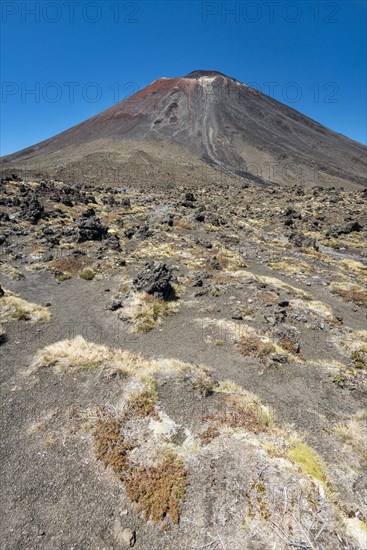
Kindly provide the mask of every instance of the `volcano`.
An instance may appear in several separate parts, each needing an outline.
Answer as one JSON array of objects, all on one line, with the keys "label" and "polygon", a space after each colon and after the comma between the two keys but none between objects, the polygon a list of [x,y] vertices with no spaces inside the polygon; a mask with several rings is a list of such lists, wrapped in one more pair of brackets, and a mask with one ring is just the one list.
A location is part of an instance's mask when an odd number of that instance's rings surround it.
[{"label": "volcano", "polygon": [[176,166],[203,163],[222,172],[235,175],[261,183],[313,183],[317,172],[317,182],[327,185],[366,185],[366,146],[330,130],[293,109],[222,73],[215,71],[195,70],[183,78],[160,78],[130,97],[95,116],[47,140],[2,159],[2,170],[19,169],[56,173],[61,170],[82,173],[88,171],[88,178],[102,166],[117,167],[133,162],[136,170],[168,160]]}]

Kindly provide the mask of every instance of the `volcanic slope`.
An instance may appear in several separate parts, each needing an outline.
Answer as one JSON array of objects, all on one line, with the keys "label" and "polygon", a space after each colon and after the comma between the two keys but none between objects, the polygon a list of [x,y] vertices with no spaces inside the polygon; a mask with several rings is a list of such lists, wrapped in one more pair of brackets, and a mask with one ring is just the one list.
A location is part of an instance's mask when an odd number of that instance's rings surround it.
[{"label": "volcanic slope", "polygon": [[200,175],[208,165],[224,173],[242,176],[259,183],[319,184],[327,186],[346,186],[355,188],[366,183],[366,147],[330,130],[293,109],[232,78],[215,71],[195,71],[184,77],[159,79],[130,97],[99,114],[47,140],[2,159],[2,172],[8,174],[10,170],[33,173],[40,172],[55,177],[82,179],[86,181],[107,180],[111,184],[124,182],[131,183],[145,178],[167,183],[181,183],[184,173],[176,167],[192,167],[196,173],[192,180],[200,181]]}]

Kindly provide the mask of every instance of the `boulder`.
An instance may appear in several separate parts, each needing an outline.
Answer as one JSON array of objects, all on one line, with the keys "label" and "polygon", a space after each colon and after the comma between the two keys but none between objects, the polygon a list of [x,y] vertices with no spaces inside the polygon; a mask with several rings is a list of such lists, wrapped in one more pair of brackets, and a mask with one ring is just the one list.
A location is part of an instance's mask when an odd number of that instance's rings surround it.
[{"label": "boulder", "polygon": [[300,231],[296,232],[293,232],[289,237],[289,241],[297,247],[302,248],[313,248],[318,251],[318,245],[315,239],[312,238],[307,236],[303,233]]},{"label": "boulder", "polygon": [[103,226],[98,218],[90,217],[92,218],[83,219],[78,222],[79,233],[79,237],[78,242],[93,241],[99,241],[106,238],[108,229],[107,227]]},{"label": "boulder", "polygon": [[144,268],[136,277],[133,282],[134,287],[139,291],[144,291],[149,294],[165,300],[169,299],[174,293],[171,283],[173,279],[172,269],[165,264],[160,262],[149,261],[144,264]]},{"label": "boulder", "polygon": [[23,203],[21,209],[20,217],[24,220],[28,221],[34,225],[44,216],[44,208],[40,203],[37,198],[32,198],[32,199]]}]

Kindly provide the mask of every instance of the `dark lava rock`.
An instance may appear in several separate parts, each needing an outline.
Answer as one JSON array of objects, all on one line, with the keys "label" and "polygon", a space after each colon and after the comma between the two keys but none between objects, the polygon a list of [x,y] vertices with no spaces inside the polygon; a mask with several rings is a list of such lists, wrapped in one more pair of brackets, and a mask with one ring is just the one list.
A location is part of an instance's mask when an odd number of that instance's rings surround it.
[{"label": "dark lava rock", "polygon": [[201,213],[197,214],[195,217],[196,221],[200,222],[204,222],[205,220],[205,216]]},{"label": "dark lava rock", "polygon": [[173,226],[174,214],[170,213],[161,220],[161,224],[166,224],[171,227]]},{"label": "dark lava rock", "polygon": [[72,201],[67,197],[61,200],[62,204],[63,204],[68,207],[73,207],[74,205]]},{"label": "dark lava rock", "polygon": [[106,243],[107,247],[113,250],[117,251],[121,251],[122,249],[118,238],[117,235],[110,235],[108,238]]},{"label": "dark lava rock", "polygon": [[143,226],[139,227],[136,234],[140,239],[144,240],[152,236],[153,235],[153,231],[150,228],[148,224],[144,224]]},{"label": "dark lava rock", "polygon": [[288,359],[286,355],[278,353],[272,353],[270,357],[274,362],[284,364],[288,362]]},{"label": "dark lava rock", "polygon": [[96,198],[92,195],[88,195],[86,198],[86,204],[90,203],[95,204],[97,204]]},{"label": "dark lava rock", "polygon": [[56,246],[60,244],[60,242],[58,238],[54,237],[53,238],[52,236],[48,238],[47,241],[51,246]]},{"label": "dark lava rock", "polygon": [[135,230],[131,228],[124,230],[124,235],[129,239],[130,239],[134,236],[135,232]]},{"label": "dark lava rock", "polygon": [[196,244],[203,246],[204,248],[211,249],[213,245],[212,244],[212,243],[208,241],[204,241],[199,239],[196,242]]},{"label": "dark lava rock", "polygon": [[235,320],[243,320],[243,316],[242,315],[239,311],[236,311],[232,314],[231,318]]},{"label": "dark lava rock", "polygon": [[209,263],[211,268],[215,270],[221,270],[221,265],[217,257],[215,256],[214,256],[210,259]]},{"label": "dark lava rock", "polygon": [[195,274],[195,277],[192,284],[193,287],[203,287],[204,283],[204,281],[212,277],[211,276],[207,271],[200,271]]},{"label": "dark lava rock", "polygon": [[182,200],[181,205],[187,208],[194,208],[194,203],[190,201],[183,201]]},{"label": "dark lava rock", "polygon": [[143,269],[134,280],[133,284],[136,289],[166,300],[174,295],[174,291],[170,283],[173,280],[172,269],[165,264],[160,262],[149,261],[144,264]]},{"label": "dark lava rock", "polygon": [[348,234],[352,232],[360,232],[363,227],[359,222],[355,220],[350,222],[344,226],[337,230],[338,234]]},{"label": "dark lava rock", "polygon": [[289,305],[289,301],[287,300],[282,300],[278,302],[278,306],[282,308],[290,306]]},{"label": "dark lava rock", "polygon": [[79,237],[78,242],[93,241],[99,241],[106,238],[108,229],[107,227],[103,226],[97,218],[82,219],[78,224],[79,232]]},{"label": "dark lava rock", "polygon": [[318,246],[316,240],[305,235],[300,231],[298,232],[294,232],[290,235],[289,240],[289,241],[297,247],[302,248],[313,248],[318,251]]},{"label": "dark lava rock", "polygon": [[44,208],[39,202],[37,198],[33,198],[29,201],[27,201],[22,204],[20,216],[21,218],[30,222],[34,225],[44,216]]},{"label": "dark lava rock", "polygon": [[106,309],[110,311],[115,311],[121,308],[122,308],[122,304],[120,300],[113,300],[113,301],[108,304],[107,303]]},{"label": "dark lava rock", "polygon": [[0,284],[0,299],[3,295],[4,297],[4,291],[1,286]]},{"label": "dark lava rock", "polygon": [[47,263],[53,260],[54,258],[53,254],[49,253],[50,254],[45,255],[43,259],[43,261]]},{"label": "dark lava rock", "polygon": [[279,322],[284,322],[286,317],[287,317],[287,311],[283,309],[281,310],[275,311],[275,317],[278,323]]},{"label": "dark lava rock", "polygon": [[82,216],[86,218],[92,217],[95,216],[95,210],[93,208],[89,208],[84,212],[83,212]]},{"label": "dark lava rock", "polygon": [[366,492],[367,490],[367,471],[363,473],[362,473],[354,482],[352,487],[354,492]]},{"label": "dark lava rock", "polygon": [[184,199],[184,200],[189,202],[193,202],[197,200],[193,194],[194,193],[189,192],[185,194]]}]

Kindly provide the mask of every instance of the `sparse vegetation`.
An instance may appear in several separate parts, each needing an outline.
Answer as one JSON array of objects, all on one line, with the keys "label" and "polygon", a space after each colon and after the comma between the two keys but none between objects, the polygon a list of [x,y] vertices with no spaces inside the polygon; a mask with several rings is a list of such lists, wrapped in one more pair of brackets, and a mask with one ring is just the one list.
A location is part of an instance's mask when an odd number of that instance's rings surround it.
[{"label": "sparse vegetation", "polygon": [[333,293],[338,295],[342,297],[346,302],[351,302],[367,307],[367,293],[366,289],[356,284],[350,283],[333,283],[331,287]]},{"label": "sparse vegetation", "polygon": [[349,446],[354,455],[358,457],[362,468],[367,467],[367,450],[366,446],[367,428],[366,424],[367,414],[367,409],[361,409],[354,414],[348,422],[344,423],[337,423],[334,427],[334,431],[336,436],[340,441]]},{"label": "sparse vegetation", "polygon": [[149,389],[148,387],[140,391],[133,392],[128,395],[128,414],[131,414],[137,417],[141,417],[154,416],[158,418],[157,414],[155,410],[155,405],[158,399],[158,395],[156,386],[155,381],[151,381]]},{"label": "sparse vegetation", "polygon": [[232,428],[243,428],[249,431],[256,433],[270,429],[274,424],[274,414],[271,409],[261,404],[257,399],[253,400],[249,399],[247,395],[229,395],[225,397],[225,410],[221,418],[222,422]]},{"label": "sparse vegetation", "polygon": [[0,300],[0,319],[4,322],[14,319],[21,321],[37,321],[46,322],[50,320],[51,316],[50,311],[46,308],[36,304],[28,302],[12,294],[8,293]]},{"label": "sparse vegetation", "polygon": [[96,274],[94,270],[90,267],[84,267],[82,271],[78,274],[80,278],[85,280],[90,281],[94,279]]},{"label": "sparse vegetation", "polygon": [[240,353],[245,356],[252,356],[261,359],[262,361],[266,359],[270,354],[274,352],[276,348],[271,342],[265,341],[261,339],[257,335],[249,334],[245,334],[241,336],[237,345],[237,348]]},{"label": "sparse vegetation", "polygon": [[162,323],[165,317],[178,310],[179,305],[177,301],[166,301],[144,293],[139,294],[137,303],[134,308],[132,319],[133,323],[133,331],[139,333],[149,332],[151,330]]},{"label": "sparse vegetation", "polygon": [[117,348],[112,348],[86,341],[81,335],[72,339],[60,341],[39,350],[29,370],[29,374],[36,373],[39,369],[53,366],[62,372],[74,372],[85,369],[89,370],[102,369],[108,373],[123,376],[133,376],[144,381],[156,372],[174,373],[178,376],[190,373],[195,368],[191,365],[174,359],[148,360],[140,354]]},{"label": "sparse vegetation", "polygon": [[[174,523],[178,523],[182,502],[185,496],[187,481],[187,473],[183,461],[171,452],[166,452],[162,460],[152,466],[136,466],[131,460],[131,452],[134,447],[123,433],[123,427],[124,417],[115,416],[105,408],[99,408],[97,412],[97,419],[93,428],[94,450],[97,457],[106,467],[110,468],[116,477],[124,483],[126,492],[131,501],[135,503],[138,511],[143,513],[145,519],[158,523],[168,518]],[[141,392],[139,397],[135,395],[137,406],[133,407],[130,400],[128,414],[134,414],[137,418],[151,414],[150,407],[152,403],[145,392]]]},{"label": "sparse vegetation", "polygon": [[193,387],[199,391],[201,395],[205,397],[212,394],[215,390],[216,384],[207,368],[200,367],[195,370],[193,379],[192,381]]},{"label": "sparse vegetation", "polygon": [[154,522],[162,522],[167,516],[174,524],[179,522],[181,508],[185,495],[187,483],[187,472],[182,461],[172,453],[167,455],[161,463],[153,466],[143,466],[130,470],[130,475],[126,483],[126,490],[127,494],[132,501],[136,503],[138,511],[142,512],[145,518]]},{"label": "sparse vegetation", "polygon": [[10,264],[0,262],[0,274],[8,278],[8,279],[19,280],[24,278],[24,276],[22,272],[21,271]]},{"label": "sparse vegetation", "polygon": [[67,272],[71,274],[77,273],[91,260],[86,254],[82,254],[76,255],[69,254],[62,257],[56,258],[50,263],[51,267],[58,271]]},{"label": "sparse vegetation", "polygon": [[262,282],[275,288],[275,289],[279,288],[284,290],[288,292],[292,295],[303,300],[308,301],[313,300],[313,296],[308,292],[284,282],[280,279],[274,277],[262,276],[255,277]]},{"label": "sparse vegetation", "polygon": [[72,278],[72,274],[70,272],[66,271],[57,274],[56,277],[58,281],[63,281],[70,280]]},{"label": "sparse vegetation", "polygon": [[93,432],[94,440],[94,451],[98,459],[103,463],[106,468],[108,467],[123,481],[128,472],[129,465],[128,460],[128,451],[132,448],[129,442],[122,433],[122,420],[114,416],[109,412],[100,408],[97,412],[97,421]]},{"label": "sparse vegetation", "polygon": [[352,352],[351,357],[353,363],[355,368],[358,369],[367,369],[367,350],[365,349],[360,349]]},{"label": "sparse vegetation", "polygon": [[287,454],[290,459],[297,465],[299,465],[303,472],[309,475],[321,483],[325,485],[326,478],[321,460],[317,453],[306,444],[300,440],[296,440],[289,448]]},{"label": "sparse vegetation", "polygon": [[220,435],[218,428],[214,423],[210,423],[199,436],[201,441],[202,445],[208,445],[214,439]]},{"label": "sparse vegetation", "polygon": [[[177,176],[177,157],[172,156],[168,177],[147,154],[148,184],[143,186],[140,174],[135,188],[128,151],[117,152],[124,161],[124,187],[101,180],[95,187],[82,183],[90,177],[87,163],[71,185],[49,178],[44,182],[2,182],[11,220],[1,217],[1,238],[6,244],[0,269],[13,289],[25,289],[26,296],[42,296],[41,304],[51,303],[51,309],[16,301],[0,288],[0,342],[2,325],[8,329],[6,344],[1,347],[7,368],[2,370],[10,404],[5,406],[5,437],[14,438],[8,474],[28,458],[45,456],[35,469],[24,467],[49,485],[59,454],[69,453],[70,465],[79,480],[78,464],[90,462],[82,477],[83,489],[96,497],[90,532],[81,532],[79,540],[91,540],[109,508],[107,545],[121,547],[127,501],[149,521],[167,529],[172,522],[176,524],[162,543],[158,526],[144,525],[127,511],[126,526],[136,531],[137,545],[228,548],[302,546],[314,548],[356,547],[353,528],[363,529],[367,509],[362,499],[366,481],[362,473],[366,465],[366,412],[343,416],[359,408],[367,380],[366,331],[358,330],[364,325],[365,225],[360,231],[334,237],[340,249],[322,248],[353,216],[363,221],[361,191],[324,190],[301,185],[286,190],[281,186],[259,186],[233,175],[228,186],[219,184],[217,171],[208,185],[187,157],[178,187],[166,183]],[[13,359],[22,335],[44,342],[27,373],[50,368],[30,379],[19,372],[28,348],[23,349],[20,363]],[[58,504],[54,511],[55,525],[47,526],[47,539],[69,545]],[[80,337],[53,343],[59,334],[69,334],[68,318],[86,334],[99,329],[97,344]],[[292,232],[298,232],[319,243],[321,252],[286,243]],[[23,526],[20,510],[11,501],[10,514],[16,513],[14,533],[23,533],[18,544],[33,544]],[[21,216],[29,216],[28,201],[37,196],[46,214],[34,224]],[[37,308],[55,317],[48,331],[29,324],[38,318]],[[8,476],[18,494],[30,495],[23,476]],[[170,278],[171,293],[154,278],[159,269]],[[46,423],[44,415],[53,400],[58,403],[57,415]],[[74,410],[67,416],[56,392],[61,391]],[[193,181],[194,205],[181,204]],[[126,349],[107,347],[117,335]],[[85,476],[91,465],[98,473],[98,482]],[[240,385],[245,379],[264,401]],[[59,500],[64,503],[68,480],[74,482],[72,471]],[[317,440],[319,455],[305,443]],[[330,483],[339,489],[337,497],[331,494]],[[213,359],[212,370],[200,363]],[[97,460],[91,464],[87,444]],[[270,402],[283,422],[277,423]],[[71,532],[74,516],[67,509]],[[11,266],[26,278],[15,278]],[[84,523],[86,512],[81,506],[79,515]],[[79,225],[87,229],[80,240]],[[284,212],[298,210],[293,218]],[[26,417],[12,413],[27,410]],[[170,353],[192,363],[169,357]],[[144,349],[144,355],[128,349]],[[218,381],[216,376],[235,378]],[[138,147],[155,147],[141,142]]]}]

